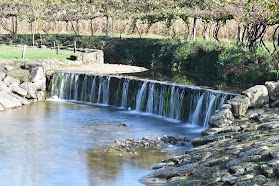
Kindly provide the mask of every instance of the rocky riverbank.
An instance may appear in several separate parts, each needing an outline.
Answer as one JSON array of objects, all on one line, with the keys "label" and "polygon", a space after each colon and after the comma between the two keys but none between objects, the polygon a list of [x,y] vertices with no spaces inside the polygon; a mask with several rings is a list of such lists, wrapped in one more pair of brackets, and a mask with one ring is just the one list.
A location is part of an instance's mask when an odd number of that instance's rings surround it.
[{"label": "rocky riverbank", "polygon": [[[275,82],[268,82],[264,85],[258,85],[243,92],[242,95],[237,96],[221,107],[211,118],[209,123],[211,127],[202,132],[202,137],[191,140],[194,148],[185,152],[183,155],[164,160],[160,163],[164,163],[164,167],[156,166],[152,166],[158,169],[150,175],[140,181],[148,185],[162,184],[171,185],[279,185],[279,165],[279,110],[278,106],[279,90],[279,83]],[[168,163],[175,160],[176,164],[172,165]]]},{"label": "rocky riverbank", "polygon": [[27,105],[33,102],[45,100],[46,86],[46,75],[47,71],[57,66],[58,60],[52,59],[48,59],[46,60],[42,60],[33,62],[29,62],[25,63],[24,68],[17,66],[11,62],[2,61],[0,64],[0,111],[11,108],[19,107],[23,105]]}]

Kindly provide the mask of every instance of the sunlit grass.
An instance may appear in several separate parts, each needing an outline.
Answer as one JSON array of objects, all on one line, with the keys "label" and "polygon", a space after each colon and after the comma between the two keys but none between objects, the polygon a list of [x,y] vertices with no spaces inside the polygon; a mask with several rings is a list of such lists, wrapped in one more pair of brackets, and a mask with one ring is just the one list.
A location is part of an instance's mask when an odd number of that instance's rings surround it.
[{"label": "sunlit grass", "polygon": [[[68,60],[69,57],[75,53],[73,51],[63,50],[61,50],[59,51],[59,55],[56,54],[56,50],[52,49],[45,49],[35,48],[35,49],[27,47],[26,49],[25,60],[23,61],[32,61],[45,59],[49,59],[54,58],[59,60],[60,61],[64,61]],[[17,47],[4,45],[0,45],[0,59],[9,60],[15,60],[20,61],[22,58],[22,49],[21,47]]]}]

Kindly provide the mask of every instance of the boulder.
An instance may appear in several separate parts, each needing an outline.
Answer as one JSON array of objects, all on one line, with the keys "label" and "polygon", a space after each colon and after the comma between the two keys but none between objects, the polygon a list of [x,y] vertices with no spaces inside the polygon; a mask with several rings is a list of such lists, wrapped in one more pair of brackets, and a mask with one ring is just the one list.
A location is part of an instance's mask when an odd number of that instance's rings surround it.
[{"label": "boulder", "polygon": [[5,82],[8,87],[10,84],[14,84],[19,85],[20,84],[20,80],[19,80],[15,78],[10,76],[6,76],[3,81]]},{"label": "boulder", "polygon": [[29,105],[30,103],[28,100],[15,94],[10,94],[13,96],[17,99],[23,104],[21,105]]},{"label": "boulder", "polygon": [[240,117],[245,115],[248,108],[250,104],[250,101],[248,97],[244,95],[240,95],[235,97],[232,99],[227,101],[229,102],[226,102],[232,106],[232,112],[235,118],[240,118]]},{"label": "boulder", "polygon": [[13,67],[9,65],[5,65],[6,66],[4,68],[8,71],[10,71],[14,69]]},{"label": "boulder", "polygon": [[14,94],[3,93],[5,92],[0,92],[0,104],[5,108],[12,108],[22,106],[22,102],[14,96],[12,95]]},{"label": "boulder", "polygon": [[45,100],[45,93],[42,91],[38,91],[37,94],[38,101],[42,101]]},{"label": "boulder", "polygon": [[269,100],[268,89],[263,85],[257,85],[248,89],[243,92],[242,91],[242,95],[245,95],[249,98],[250,102],[250,106],[248,107],[260,107],[266,104]]},{"label": "boulder", "polygon": [[46,77],[43,77],[42,79],[35,82],[34,83],[36,87],[36,90],[45,91],[46,89]]},{"label": "boulder", "polygon": [[35,68],[34,68],[31,70],[29,78],[30,82],[36,82],[44,78],[44,72],[42,67],[37,67]]},{"label": "boulder", "polygon": [[7,93],[11,92],[11,90],[8,86],[7,88],[6,82],[5,84],[3,81],[0,81],[0,91]]},{"label": "boulder", "polygon": [[232,112],[231,111],[231,105],[227,104],[223,104],[220,109],[216,111],[216,112],[210,119],[209,124],[211,127],[215,127],[219,128],[227,126],[232,124],[234,120],[234,117]]},{"label": "boulder", "polygon": [[43,68],[44,72],[49,71],[47,70],[53,69],[57,67],[58,61],[57,59],[46,59],[44,60],[34,61],[25,63],[25,68],[30,70],[34,68],[41,67]]},{"label": "boulder", "polygon": [[14,93],[24,97],[25,96],[27,95],[27,91],[20,87],[16,84],[11,84],[9,87],[12,91]]},{"label": "boulder", "polygon": [[265,82],[265,85],[268,91],[269,97],[271,100],[277,100],[279,97],[279,82],[270,81],[266,81],[268,82]]},{"label": "boulder", "polygon": [[264,113],[264,110],[262,109],[248,109],[247,113],[247,117],[250,119],[254,119],[258,117],[260,115]]},{"label": "boulder", "polygon": [[27,95],[26,97],[30,99],[36,99],[37,97],[36,92],[37,88],[35,83],[25,82],[21,84],[20,87],[27,91]]},{"label": "boulder", "polygon": [[7,75],[3,72],[0,72],[0,80],[2,81],[6,76]]}]

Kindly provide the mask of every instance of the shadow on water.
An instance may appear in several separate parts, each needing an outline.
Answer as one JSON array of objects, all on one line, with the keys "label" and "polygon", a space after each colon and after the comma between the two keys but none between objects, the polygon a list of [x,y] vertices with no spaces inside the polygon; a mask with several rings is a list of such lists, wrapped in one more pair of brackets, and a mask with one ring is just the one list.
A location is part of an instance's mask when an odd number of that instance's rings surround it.
[{"label": "shadow on water", "polygon": [[240,93],[248,87],[238,87],[231,85],[227,84],[223,81],[217,80],[217,78],[208,77],[204,77],[198,74],[192,74],[188,72],[184,71],[172,71],[171,69],[159,68],[153,68],[148,71],[137,73],[128,74],[128,76],[132,76],[142,78],[153,80],[162,81],[179,84],[186,85],[192,85],[197,86],[208,87],[212,89],[224,91],[234,93]]}]

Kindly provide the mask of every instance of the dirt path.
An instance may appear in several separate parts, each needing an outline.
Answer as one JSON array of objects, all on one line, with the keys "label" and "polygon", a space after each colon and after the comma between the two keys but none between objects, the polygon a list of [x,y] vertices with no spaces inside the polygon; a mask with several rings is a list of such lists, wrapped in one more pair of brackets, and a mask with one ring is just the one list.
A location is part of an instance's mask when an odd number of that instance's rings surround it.
[{"label": "dirt path", "polygon": [[75,67],[67,67],[59,68],[58,71],[75,72],[86,73],[105,74],[118,74],[129,73],[133,73],[147,71],[148,69],[141,67],[125,65],[113,64],[90,64],[88,65],[83,65]]}]

